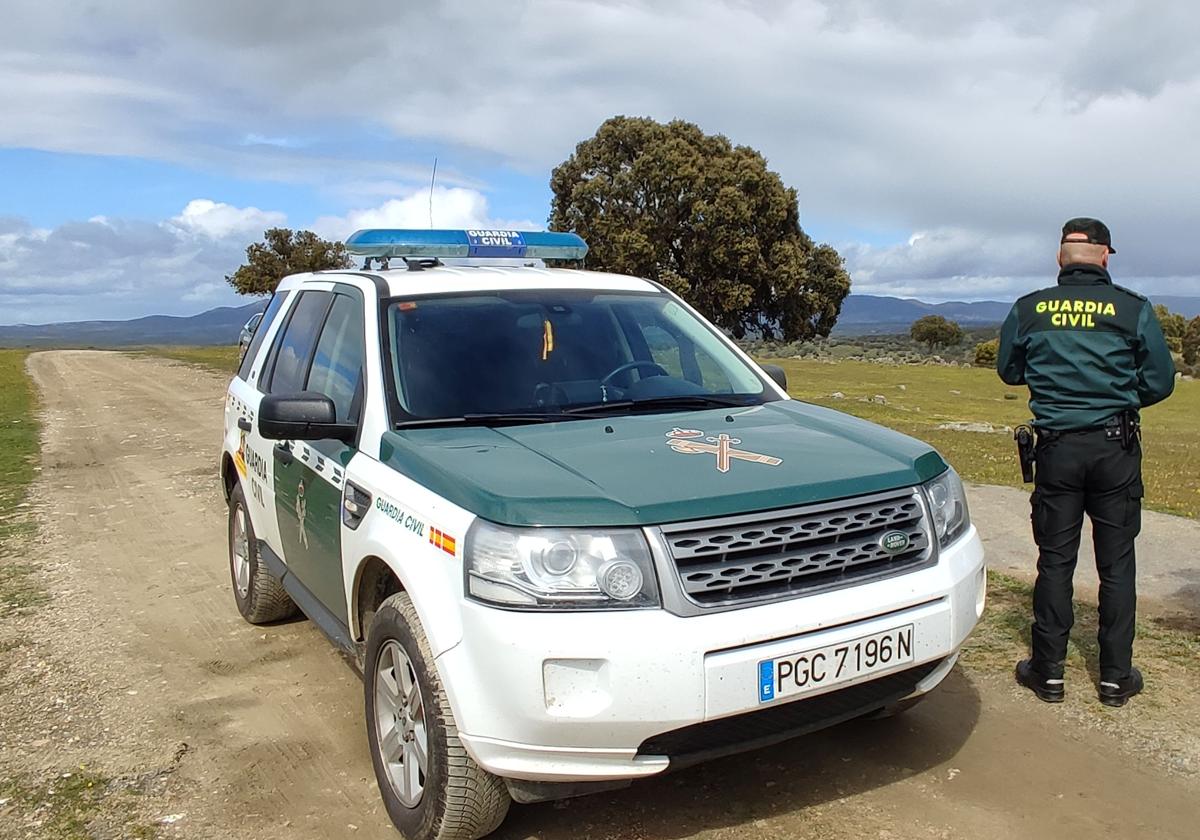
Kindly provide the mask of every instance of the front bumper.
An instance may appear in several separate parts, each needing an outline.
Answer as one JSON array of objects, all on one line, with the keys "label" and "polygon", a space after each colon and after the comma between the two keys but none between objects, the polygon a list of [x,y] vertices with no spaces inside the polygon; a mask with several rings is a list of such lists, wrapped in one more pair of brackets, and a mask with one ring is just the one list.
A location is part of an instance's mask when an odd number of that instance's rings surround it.
[{"label": "front bumper", "polygon": [[[844,720],[934,688],[950,670],[959,649],[982,614],[985,580],[982,544],[974,528],[941,553],[936,566],[882,580],[790,600],[709,615],[679,617],[660,610],[604,613],[549,613],[511,612],[463,602],[463,640],[436,660],[464,745],[479,766],[502,777],[540,782],[595,782],[645,777],[696,758],[759,747],[761,738],[729,738],[712,722],[766,720],[779,707],[793,725],[774,727],[783,738]],[[760,704],[758,696],[758,663],[765,659],[838,643],[911,622],[915,626],[913,662],[832,688],[814,716],[800,714],[800,706],[821,693]]]}]

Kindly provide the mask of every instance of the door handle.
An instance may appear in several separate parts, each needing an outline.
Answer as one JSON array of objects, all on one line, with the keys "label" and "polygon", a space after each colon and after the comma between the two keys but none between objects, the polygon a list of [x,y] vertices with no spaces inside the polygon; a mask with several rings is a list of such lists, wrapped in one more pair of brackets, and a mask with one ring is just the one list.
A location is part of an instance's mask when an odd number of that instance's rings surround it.
[{"label": "door handle", "polygon": [[295,459],[289,445],[285,443],[280,443],[273,446],[273,452],[275,459],[279,461],[283,466],[289,466],[293,463]]},{"label": "door handle", "polygon": [[240,430],[248,433],[252,431],[252,424],[247,418],[239,417],[237,421],[237,426]]}]

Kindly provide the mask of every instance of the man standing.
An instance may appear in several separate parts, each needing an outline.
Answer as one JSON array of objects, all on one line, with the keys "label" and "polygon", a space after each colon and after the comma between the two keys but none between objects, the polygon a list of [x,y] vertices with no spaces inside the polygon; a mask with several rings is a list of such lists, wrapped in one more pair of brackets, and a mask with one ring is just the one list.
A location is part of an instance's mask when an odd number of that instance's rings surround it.
[{"label": "man standing", "polygon": [[1143,689],[1143,677],[1131,662],[1136,602],[1134,541],[1141,528],[1142,483],[1139,410],[1168,398],[1174,387],[1175,365],[1149,300],[1113,284],[1107,270],[1109,255],[1115,253],[1107,226],[1093,218],[1075,218],[1064,224],[1058,258],[1058,284],[1018,299],[1002,328],[996,368],[1003,382],[1029,386],[1037,436],[1035,489],[1031,498],[1033,534],[1040,551],[1033,600],[1032,655],[1016,664],[1017,681],[1048,703],[1064,699],[1064,663],[1072,620],[1073,579],[1085,511],[1092,520],[1099,581],[1100,701],[1109,706],[1121,706]]}]

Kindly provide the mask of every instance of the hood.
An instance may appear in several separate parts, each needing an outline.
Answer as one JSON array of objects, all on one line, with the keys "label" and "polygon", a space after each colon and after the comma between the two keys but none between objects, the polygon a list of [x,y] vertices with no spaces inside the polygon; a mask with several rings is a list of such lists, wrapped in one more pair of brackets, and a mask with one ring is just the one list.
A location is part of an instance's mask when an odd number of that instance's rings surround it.
[{"label": "hood", "polygon": [[497,428],[442,428],[395,431],[384,435],[380,454],[385,463],[438,494],[485,519],[514,526],[640,526],[739,514],[846,498],[921,483],[945,471],[946,463],[928,445],[880,426],[826,409],[787,399],[755,407],[627,416]]}]

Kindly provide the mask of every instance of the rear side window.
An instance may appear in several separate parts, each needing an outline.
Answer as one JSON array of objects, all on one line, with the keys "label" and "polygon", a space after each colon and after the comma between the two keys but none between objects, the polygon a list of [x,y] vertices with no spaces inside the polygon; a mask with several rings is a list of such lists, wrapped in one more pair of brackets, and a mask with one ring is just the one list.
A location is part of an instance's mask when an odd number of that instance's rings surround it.
[{"label": "rear side window", "polygon": [[337,293],[315,350],[305,390],[319,392],[329,397],[336,406],[338,422],[356,422],[358,417],[364,366],[364,316],[362,303],[349,296]]},{"label": "rear side window", "polygon": [[284,292],[273,295],[264,313],[257,316],[258,322],[251,342],[243,358],[237,376],[243,380],[247,380],[256,358],[271,324],[282,309],[290,293]]},{"label": "rear side window", "polygon": [[272,350],[273,359],[269,360],[267,366],[270,370],[269,379],[262,387],[265,377],[260,377],[260,389],[272,394],[293,393],[303,390],[315,344],[331,303],[332,293],[321,291],[306,291],[301,293],[291,312],[290,316]]}]

